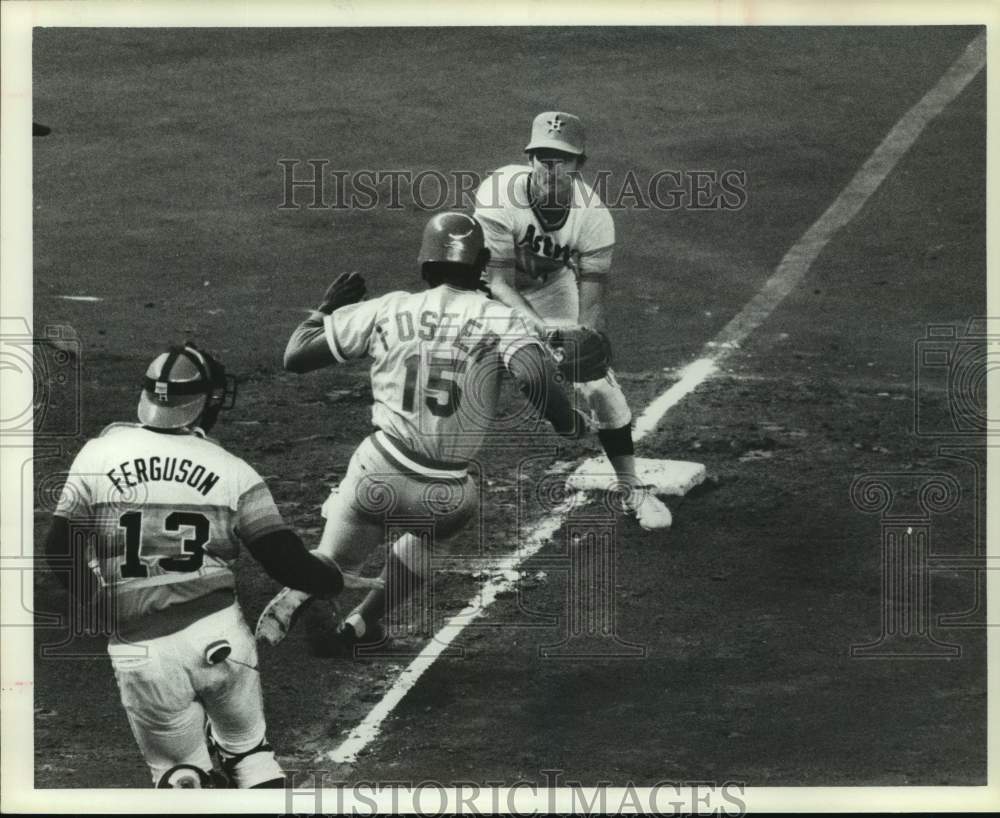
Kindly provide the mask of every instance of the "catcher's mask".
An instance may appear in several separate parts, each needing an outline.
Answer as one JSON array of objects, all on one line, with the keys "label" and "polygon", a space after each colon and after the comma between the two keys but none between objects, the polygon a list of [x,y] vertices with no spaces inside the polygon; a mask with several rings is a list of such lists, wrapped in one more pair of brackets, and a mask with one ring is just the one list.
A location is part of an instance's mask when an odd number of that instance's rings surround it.
[{"label": "catcher's mask", "polygon": [[236,382],[234,376],[226,374],[225,367],[206,352],[201,351],[190,342],[181,347],[176,346],[159,355],[147,368],[138,407],[138,418],[143,425],[159,429],[178,429],[198,424],[205,432],[213,427],[221,410],[233,408],[236,397]]},{"label": "catcher's mask", "polygon": [[424,230],[418,261],[421,266],[421,275],[432,287],[443,282],[470,289],[478,287],[481,274],[489,259],[482,228],[477,220],[463,213],[451,211],[437,214],[430,219]]}]

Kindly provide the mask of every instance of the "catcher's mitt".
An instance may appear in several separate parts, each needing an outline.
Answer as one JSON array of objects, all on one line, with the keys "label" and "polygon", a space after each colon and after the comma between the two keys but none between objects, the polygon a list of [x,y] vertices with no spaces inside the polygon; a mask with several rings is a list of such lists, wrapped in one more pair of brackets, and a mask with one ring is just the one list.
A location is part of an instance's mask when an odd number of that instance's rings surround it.
[{"label": "catcher's mitt", "polygon": [[547,341],[555,356],[558,368],[565,378],[573,382],[582,383],[602,379],[606,374],[611,364],[612,354],[610,341],[604,333],[587,327],[558,328],[549,333]]}]

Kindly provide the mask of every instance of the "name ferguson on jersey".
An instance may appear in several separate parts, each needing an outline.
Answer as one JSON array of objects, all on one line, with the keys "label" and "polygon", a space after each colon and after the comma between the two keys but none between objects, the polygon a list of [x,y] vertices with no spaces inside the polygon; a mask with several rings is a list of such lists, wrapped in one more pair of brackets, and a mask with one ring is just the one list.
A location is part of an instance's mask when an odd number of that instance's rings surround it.
[{"label": "name ferguson on jersey", "polygon": [[165,481],[186,484],[206,496],[219,481],[219,475],[188,459],[180,459],[173,457],[150,456],[123,462],[115,469],[108,471],[107,475],[118,491],[124,493],[126,488],[133,488],[142,483],[150,481]]}]

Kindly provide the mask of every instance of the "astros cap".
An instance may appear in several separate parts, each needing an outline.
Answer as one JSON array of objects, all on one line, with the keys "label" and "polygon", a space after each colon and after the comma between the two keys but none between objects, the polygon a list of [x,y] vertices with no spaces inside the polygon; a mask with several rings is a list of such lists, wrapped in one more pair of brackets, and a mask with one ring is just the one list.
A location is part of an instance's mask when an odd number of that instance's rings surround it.
[{"label": "astros cap", "polygon": [[580,118],[574,115],[557,111],[542,112],[534,118],[532,127],[531,140],[525,148],[526,152],[541,149],[559,150],[570,154],[581,155],[585,153],[585,142],[584,129]]}]

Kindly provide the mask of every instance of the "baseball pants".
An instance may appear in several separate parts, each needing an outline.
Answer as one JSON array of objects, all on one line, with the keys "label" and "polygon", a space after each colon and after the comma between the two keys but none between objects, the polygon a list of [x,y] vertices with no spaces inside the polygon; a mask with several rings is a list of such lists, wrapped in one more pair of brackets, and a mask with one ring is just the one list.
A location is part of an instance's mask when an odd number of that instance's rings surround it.
[{"label": "baseball pants", "polygon": [[[234,755],[252,750],[264,741],[265,725],[261,684],[255,642],[236,604],[203,618],[176,633],[136,643],[109,642],[108,650],[130,726],[156,784],[167,770],[179,764],[190,764],[208,772],[212,767],[205,736],[206,718],[210,720],[214,740],[224,750]],[[235,774],[237,786],[246,787],[283,775],[272,753],[254,753],[252,763],[238,765]],[[206,660],[206,647],[224,638],[232,646],[228,659],[213,665]]]}]

